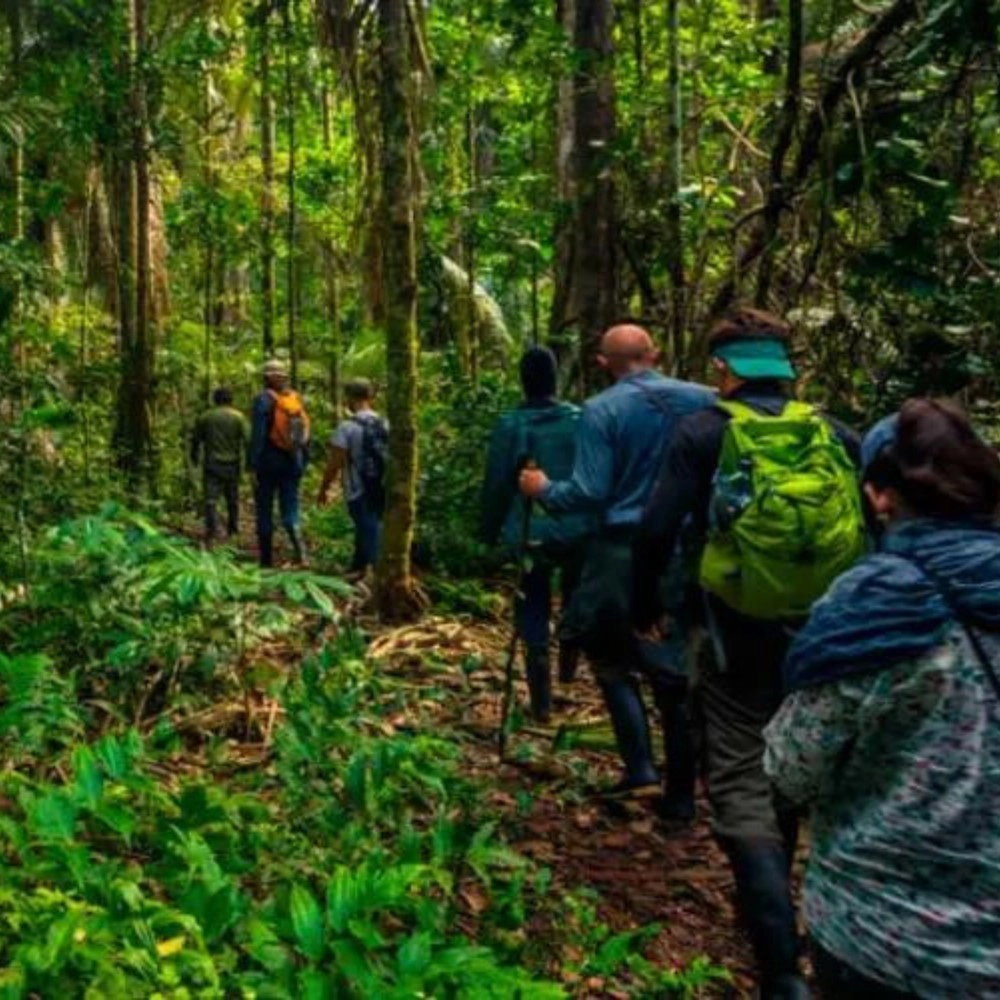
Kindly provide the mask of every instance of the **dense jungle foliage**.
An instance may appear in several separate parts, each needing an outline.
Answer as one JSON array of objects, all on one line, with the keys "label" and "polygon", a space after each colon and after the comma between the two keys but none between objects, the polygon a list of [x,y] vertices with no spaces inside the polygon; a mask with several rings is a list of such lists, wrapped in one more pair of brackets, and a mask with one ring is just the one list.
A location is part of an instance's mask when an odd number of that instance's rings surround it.
[{"label": "dense jungle foliage", "polygon": [[[443,612],[490,620],[505,604],[495,585],[503,559],[477,542],[476,520],[485,443],[495,415],[517,398],[516,357],[531,342],[554,346],[569,398],[592,388],[595,338],[614,319],[633,315],[658,337],[667,371],[703,379],[706,328],[730,303],[750,299],[791,317],[805,394],[860,424],[916,390],[960,396],[990,427],[1000,365],[1000,13],[992,0],[787,0],[251,0],[7,0],[0,35],[0,740],[0,997],[351,997],[612,995],[694,995],[727,974],[705,959],[677,968],[643,957],[655,927],[610,928],[587,892],[553,892],[548,868],[516,852],[449,734],[411,721],[444,693],[432,668],[421,686],[365,656],[375,621],[341,577],[348,545],[347,513],[310,504],[347,376],[374,378],[392,423],[390,509],[376,596],[385,620],[412,616],[427,592]],[[285,358],[312,414],[318,444],[303,496],[315,570],[258,571],[238,548],[203,551],[189,539],[201,489],[187,439],[214,386],[228,385],[246,410],[268,355]]]}]

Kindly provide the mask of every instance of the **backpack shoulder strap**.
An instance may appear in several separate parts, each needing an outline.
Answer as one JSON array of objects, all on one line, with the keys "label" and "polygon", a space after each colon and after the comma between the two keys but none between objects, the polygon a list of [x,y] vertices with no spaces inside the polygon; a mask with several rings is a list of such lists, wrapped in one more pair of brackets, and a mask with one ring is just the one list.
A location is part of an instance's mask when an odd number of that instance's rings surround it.
[{"label": "backpack shoulder strap", "polygon": [[790,400],[786,405],[781,416],[793,419],[809,419],[819,417],[815,407],[808,403],[796,400]]},{"label": "backpack shoulder strap", "polygon": [[733,420],[737,421],[759,419],[768,415],[761,414],[757,411],[748,405],[735,400],[718,399],[714,405]]},{"label": "backpack shoulder strap", "polygon": [[773,414],[759,411],[748,405],[737,400],[718,400],[714,405],[735,420],[764,420],[781,418],[802,420],[817,417],[816,410],[811,404],[795,400],[787,401],[780,414]]},{"label": "backpack shoulder strap", "polygon": [[665,394],[648,387],[638,380],[631,382],[647,400],[668,417],[674,417],[678,415],[665,398]]},{"label": "backpack shoulder strap", "polygon": [[912,555],[893,554],[915,567],[934,587],[940,595],[954,620],[963,630],[996,696],[1000,701],[1000,677],[994,667],[979,635],[970,617],[961,610],[948,583],[920,559]]}]

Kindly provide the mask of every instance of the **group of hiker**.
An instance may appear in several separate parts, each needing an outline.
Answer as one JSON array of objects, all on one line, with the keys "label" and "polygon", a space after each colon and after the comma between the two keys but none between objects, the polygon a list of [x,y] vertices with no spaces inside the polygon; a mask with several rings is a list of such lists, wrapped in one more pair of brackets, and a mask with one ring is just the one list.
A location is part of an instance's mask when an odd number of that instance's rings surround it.
[{"label": "group of hiker", "polygon": [[[545,723],[554,711],[549,652],[553,577],[560,571],[563,603],[558,632],[560,682],[572,681],[581,651],[591,665],[610,718],[624,772],[609,797],[650,798],[671,825],[694,819],[696,775],[705,782],[713,829],[735,877],[738,910],[754,950],[762,998],[809,997],[790,878],[801,816],[811,816],[811,848],[804,889],[804,910],[816,983],[825,997],[1000,997],[1000,532],[1000,460],[953,403],[914,398],[862,437],[794,396],[789,324],[762,310],[740,307],[714,326],[707,345],[717,390],[659,375],[655,345],[642,327],[625,323],[606,332],[596,359],[614,384],[578,408],[556,398],[556,358],[545,349],[530,349],[520,363],[525,402],[498,420],[490,449],[483,501],[482,539],[507,544],[522,562],[515,617],[524,646],[531,715]],[[649,687],[664,735],[664,776],[656,770],[643,693]]]},{"label": "group of hiker", "polygon": [[[226,534],[231,537],[239,532],[239,483],[245,466],[253,479],[257,543],[261,567],[274,565],[275,501],[296,565],[306,565],[307,556],[301,528],[300,491],[312,444],[312,423],[301,396],[291,388],[286,368],[280,360],[268,360],[263,367],[263,390],[253,399],[250,422],[233,405],[232,391],[222,387],[213,392],[213,406],[196,421],[191,440],[191,460],[203,473],[205,537],[209,544],[221,534],[217,507],[222,497],[226,504]],[[374,388],[368,379],[352,379],[343,388],[349,416],[338,423],[329,443],[328,457],[318,498],[320,506],[328,502],[335,484],[339,479],[354,528],[354,550],[349,572],[362,577],[376,561],[385,499],[384,481],[388,450],[388,425],[374,410]]]}]

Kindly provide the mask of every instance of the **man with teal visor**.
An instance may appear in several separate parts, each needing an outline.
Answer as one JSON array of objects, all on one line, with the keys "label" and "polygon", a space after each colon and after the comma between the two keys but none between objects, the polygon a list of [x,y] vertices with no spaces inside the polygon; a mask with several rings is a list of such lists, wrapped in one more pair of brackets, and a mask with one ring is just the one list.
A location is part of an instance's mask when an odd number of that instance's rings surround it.
[{"label": "man with teal visor", "polygon": [[699,544],[697,581],[688,619],[701,619],[707,639],[696,652],[692,696],[715,837],[727,854],[736,879],[738,910],[754,947],[762,1000],[804,1000],[810,995],[799,968],[799,942],[789,880],[797,826],[795,812],[776,802],[763,766],[763,730],[782,702],[782,666],[792,633],[841,566],[864,541],[855,469],[857,437],[791,395],[795,372],[789,353],[789,326],[777,316],[754,308],[739,308],[717,323],[709,337],[710,362],[719,390],[718,404],[680,420],[633,545],[633,625],[642,636],[664,629],[657,582],[675,550],[683,527]]},{"label": "man with teal visor", "polygon": [[796,374],[788,354],[787,345],[780,339],[748,339],[746,340],[734,340],[722,343],[712,350],[712,357],[723,362],[735,377],[746,380],[795,380]]}]

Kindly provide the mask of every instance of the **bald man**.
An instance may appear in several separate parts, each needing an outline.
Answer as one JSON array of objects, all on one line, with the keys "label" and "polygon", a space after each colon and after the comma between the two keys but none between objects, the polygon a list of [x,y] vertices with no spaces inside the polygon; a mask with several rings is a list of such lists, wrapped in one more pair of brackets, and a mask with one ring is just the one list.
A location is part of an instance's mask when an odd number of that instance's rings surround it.
[{"label": "bald man", "polygon": [[[582,579],[563,617],[560,640],[581,646],[592,663],[610,715],[626,775],[610,792],[615,795],[633,797],[658,796],[660,780],[653,761],[648,725],[639,682],[644,667],[630,623],[632,575],[632,543],[675,426],[683,416],[713,405],[715,396],[704,387],[664,377],[654,369],[659,355],[647,330],[631,323],[610,328],[602,339],[597,360],[615,384],[588,401],[583,408],[572,475],[564,481],[551,482],[543,469],[525,469],[520,478],[520,490],[553,513],[593,513],[601,529],[589,544]],[[693,815],[694,755],[683,743],[676,700],[663,677],[650,675],[668,743],[666,814],[683,819]]]}]

